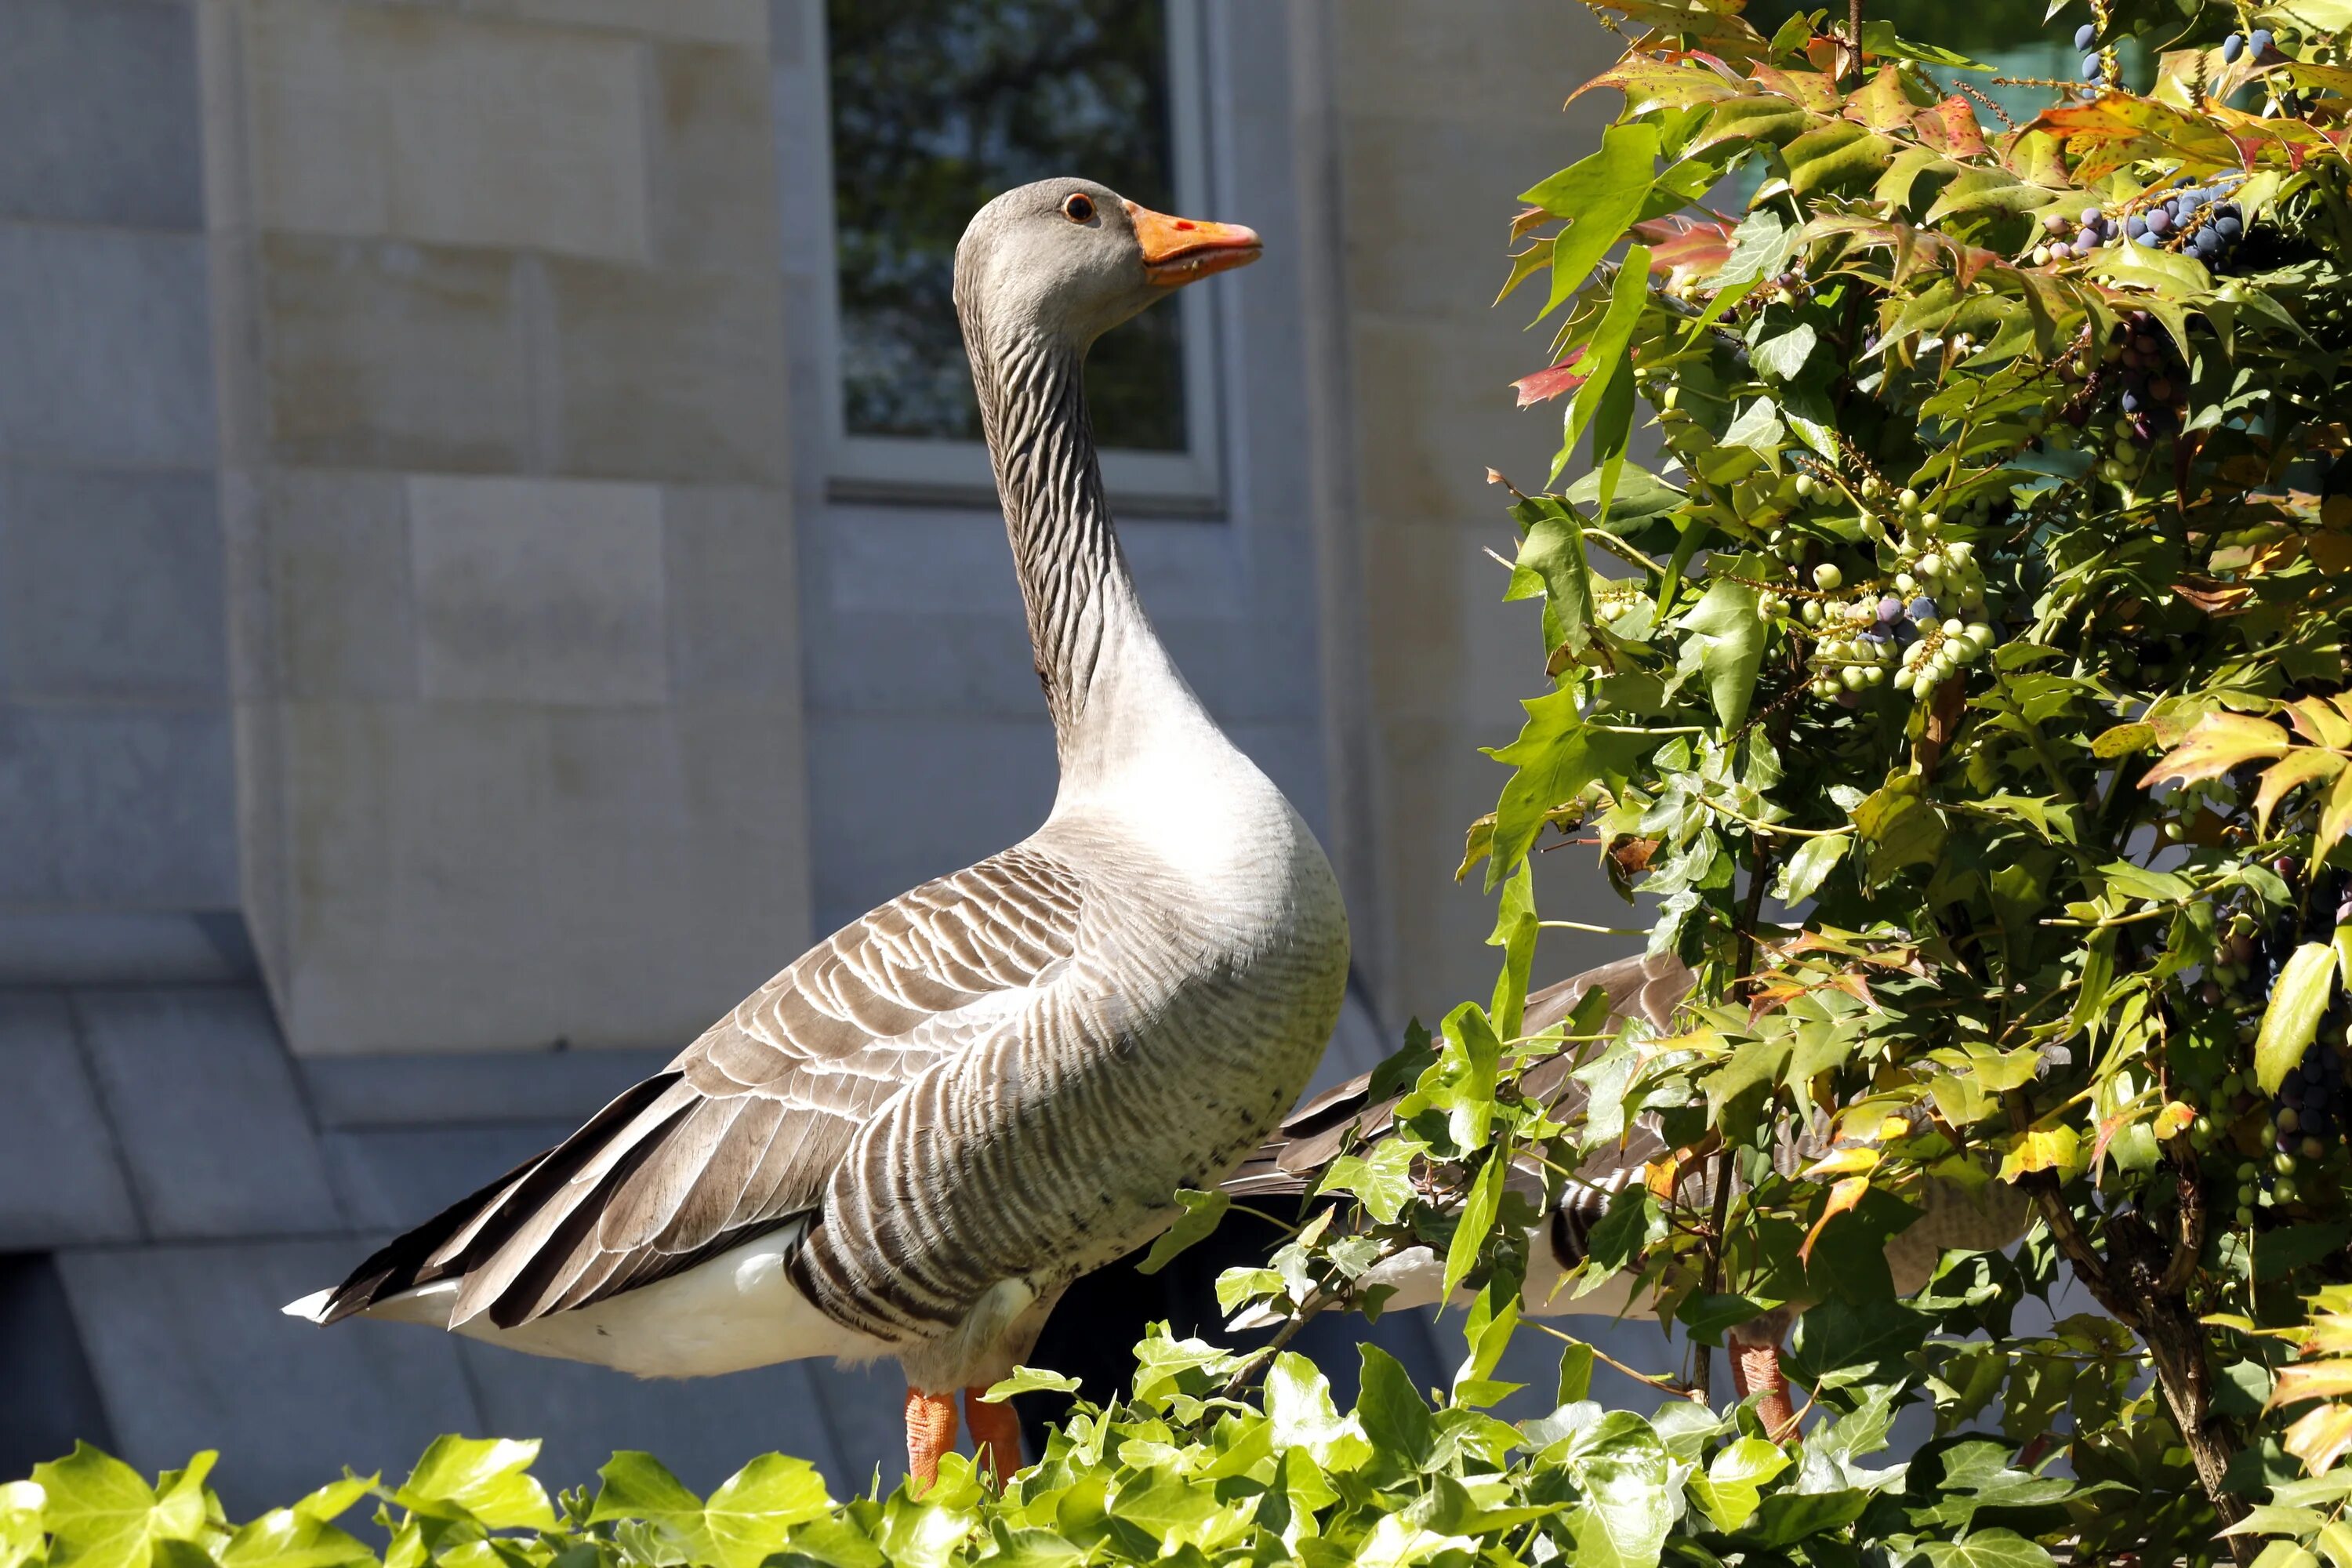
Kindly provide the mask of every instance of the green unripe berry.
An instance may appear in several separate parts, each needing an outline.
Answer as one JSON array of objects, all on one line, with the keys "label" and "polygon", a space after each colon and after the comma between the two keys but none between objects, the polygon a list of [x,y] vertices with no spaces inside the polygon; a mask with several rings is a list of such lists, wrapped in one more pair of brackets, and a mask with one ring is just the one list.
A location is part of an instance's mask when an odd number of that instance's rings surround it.
[{"label": "green unripe berry", "polygon": [[1824,615],[1820,601],[1808,599],[1802,603],[1800,615],[1804,623],[1810,626],[1818,626],[1822,624]]},{"label": "green unripe berry", "polygon": [[2282,1151],[2273,1155],[2272,1164],[2273,1170],[2281,1178],[2291,1174],[2295,1168],[2295,1161],[2292,1153]]},{"label": "green unripe berry", "polygon": [[1907,598],[1916,593],[1919,585],[1916,579],[1908,572],[1901,572],[1896,574],[1894,580],[1895,586],[1899,595]]},{"label": "green unripe berry", "polygon": [[1812,578],[1816,587],[1824,592],[1833,592],[1842,587],[1843,581],[1842,570],[1833,563],[1822,562],[1813,568]]},{"label": "green unripe berry", "polygon": [[1939,513],[1932,511],[1922,513],[1919,519],[1919,525],[1923,531],[1932,533],[1939,528],[1942,520]]},{"label": "green unripe berry", "polygon": [[1900,492],[1897,504],[1904,512],[1916,511],[1920,503],[1920,497],[1915,489],[1906,488]]},{"label": "green unripe berry", "polygon": [[2298,1195],[2298,1188],[2291,1176],[2282,1175],[2273,1183],[2273,1194],[2274,1203],[2284,1204],[2296,1202]]},{"label": "green unripe berry", "polygon": [[1942,577],[1944,570],[1944,561],[1938,553],[1931,552],[1921,557],[1916,566],[1916,574],[1930,581]]},{"label": "green unripe berry", "polygon": [[2242,1226],[2252,1226],[2255,1219],[2255,1211],[2252,1205],[2247,1204],[2241,1204],[2236,1210],[2236,1222]]},{"label": "green unripe berry", "polygon": [[1906,667],[1896,669],[1892,678],[1892,687],[1898,691],[1908,691],[1914,688],[1916,672],[1913,668]]},{"label": "green unripe berry", "polygon": [[1800,473],[1795,479],[1793,484],[1794,494],[1801,499],[1812,497],[1818,487],[1817,482],[1809,473]]}]

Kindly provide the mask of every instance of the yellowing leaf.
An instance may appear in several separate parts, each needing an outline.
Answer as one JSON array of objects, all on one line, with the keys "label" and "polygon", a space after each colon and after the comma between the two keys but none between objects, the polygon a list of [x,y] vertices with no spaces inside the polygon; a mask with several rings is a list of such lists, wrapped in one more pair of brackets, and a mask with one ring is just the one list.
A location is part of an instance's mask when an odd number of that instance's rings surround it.
[{"label": "yellowing leaf", "polygon": [[2278,802],[2292,790],[2304,784],[2333,778],[2343,771],[2347,760],[2336,752],[2314,748],[2299,748],[2290,752],[2263,772],[2256,800],[2259,829],[2267,836],[2270,817]]},{"label": "yellowing leaf", "polygon": [[2316,746],[2341,748],[2352,744],[2352,722],[2330,704],[2316,698],[2304,698],[2287,707],[2287,718],[2297,732]]},{"label": "yellowing leaf", "polygon": [[2048,1171],[2063,1176],[2075,1172],[2080,1150],[2079,1138],[2075,1129],[2063,1125],[2042,1129],[2031,1129],[2019,1135],[2003,1159],[1999,1173],[2002,1180],[2014,1183],[2021,1174]]},{"label": "yellowing leaf", "polygon": [[2314,851],[2314,859],[2325,859],[2330,849],[2352,829],[2352,773],[2338,773],[2329,787],[2316,829]]},{"label": "yellowing leaf", "polygon": [[2352,1408],[2342,1405],[2324,1405],[2301,1416],[2288,1427],[2283,1440],[2285,1450],[2302,1459],[2310,1472],[2319,1476],[2334,1467],[2352,1447]]},{"label": "yellowing leaf", "polygon": [[1876,1169],[1882,1158],[1880,1150],[1862,1144],[1834,1151],[1801,1173],[1802,1179],[1818,1180],[1868,1173]]},{"label": "yellowing leaf", "polygon": [[2304,1057],[2315,1037],[2319,1022],[2333,992],[2335,963],[2333,945],[2306,942],[2289,956],[2273,990],[2262,1021],[2253,1056],[2257,1082],[2265,1094],[2275,1094],[2287,1070]]},{"label": "yellowing leaf", "polygon": [[2282,1408],[2314,1399],[2331,1399],[2352,1395],[2352,1360],[2335,1359],[2293,1364],[2282,1370],[2267,1404],[2270,1408]]},{"label": "yellowing leaf", "polygon": [[1809,1262],[1811,1251],[1829,1221],[1836,1215],[1853,1209],[1869,1190],[1869,1178],[1864,1175],[1849,1177],[1836,1183],[1832,1187],[1822,1212],[1809,1231],[1799,1253],[1801,1259]]},{"label": "yellowing leaf", "polygon": [[2196,1113],[2194,1107],[2175,1100],[2165,1105],[2156,1119],[2154,1125],[2155,1135],[2160,1140],[2168,1140],[2176,1136],[2193,1122]]},{"label": "yellowing leaf", "polygon": [[2292,745],[2286,732],[2274,723],[2243,715],[2214,712],[2201,716],[2185,738],[2144,775],[2142,786],[2151,788],[2166,781],[2190,783],[2214,777],[2254,758],[2284,756]]}]

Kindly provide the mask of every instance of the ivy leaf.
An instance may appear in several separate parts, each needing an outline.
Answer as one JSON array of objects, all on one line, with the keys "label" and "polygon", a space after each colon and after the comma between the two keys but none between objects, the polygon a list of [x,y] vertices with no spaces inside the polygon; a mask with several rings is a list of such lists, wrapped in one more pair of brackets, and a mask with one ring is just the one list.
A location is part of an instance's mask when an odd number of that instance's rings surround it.
[{"label": "ivy leaf", "polygon": [[1919,1546],[1932,1568],[2053,1568],[2053,1560],[2046,1550],[2034,1542],[2006,1529],[1977,1530],[1959,1541],[1947,1542],[1929,1537],[1921,1539]]},{"label": "ivy leaf", "polygon": [[983,1403],[1002,1404],[1021,1394],[1038,1392],[1076,1394],[1083,1385],[1078,1378],[1042,1369],[1016,1365],[1010,1376],[992,1385],[981,1397]]},{"label": "ivy leaf", "polygon": [[721,1568],[754,1568],[785,1545],[793,1528],[830,1512],[834,1505],[822,1477],[807,1460],[770,1453],[754,1459],[712,1492],[704,1513],[704,1530]]},{"label": "ivy leaf", "polygon": [[163,1542],[193,1540],[207,1517],[203,1483],[217,1456],[201,1452],[158,1493],[131,1467],[79,1440],[72,1453],[61,1459],[35,1466],[32,1478],[44,1495],[43,1522],[54,1540],[47,1559],[51,1568],[146,1568]]},{"label": "ivy leaf", "polygon": [[528,1472],[541,1447],[538,1440],[470,1439],[445,1434],[430,1444],[393,1500],[425,1519],[471,1521],[489,1529],[553,1530],[555,1521],[545,1491]]},{"label": "ivy leaf", "polygon": [[1390,1353],[1367,1341],[1360,1345],[1361,1365],[1356,1418],[1366,1437],[1378,1450],[1399,1457],[1416,1470],[1426,1466],[1433,1448],[1433,1431],[1430,1410],[1416,1390],[1411,1375]]},{"label": "ivy leaf", "polygon": [[2331,944],[2307,942],[2297,948],[2284,964],[2265,1008],[2254,1048],[2254,1067],[2257,1082],[2265,1094],[2276,1093],[2288,1069],[2299,1062],[2315,1039],[2319,1023],[2334,991],[2336,962]]},{"label": "ivy leaf", "polygon": [[646,1521],[675,1531],[683,1539],[690,1539],[701,1523],[704,1502],[651,1454],[636,1451],[617,1451],[598,1472],[601,1485],[589,1516],[590,1521]]},{"label": "ivy leaf", "polygon": [[1496,922],[1486,944],[1504,949],[1505,960],[1496,984],[1490,1013],[1498,1037],[1516,1039],[1521,1033],[1533,954],[1539,929],[1533,901],[1531,866],[1524,860],[1504,887],[1497,910]]},{"label": "ivy leaf", "polygon": [[1569,1462],[1585,1502],[1568,1517],[1576,1540],[1576,1568],[1656,1568],[1673,1514],[1667,1496],[1669,1472],[1666,1451],[1648,1426],[1635,1421],[1630,1427],[1615,1428],[1610,1416],[1585,1434],[1598,1438],[1590,1450],[1580,1455],[1572,1445]]},{"label": "ivy leaf", "polygon": [[1522,531],[1520,546],[1504,597],[1506,603],[1541,596],[1545,601],[1546,652],[1565,647],[1571,652],[1580,651],[1589,643],[1592,607],[1591,578],[1580,519],[1572,509],[1556,497],[1523,497],[1509,509]]},{"label": "ivy leaf", "polygon": [[1213,1232],[1232,1204],[1231,1196],[1221,1189],[1212,1193],[1184,1189],[1174,1194],[1182,1211],[1173,1224],[1156,1239],[1146,1258],[1138,1267],[1138,1272],[1147,1275],[1157,1273],[1173,1258]]},{"label": "ivy leaf", "polygon": [[1447,1254],[1439,1300],[1447,1300],[1477,1262],[1499,1213],[1501,1195],[1508,1171],[1507,1142],[1496,1150],[1481,1169],[1465,1199]]},{"label": "ivy leaf", "polygon": [[1314,1190],[1317,1195],[1343,1192],[1354,1195],[1376,1222],[1384,1225],[1394,1225],[1413,1195],[1410,1166],[1418,1154],[1412,1142],[1400,1138],[1385,1138],[1374,1143],[1368,1154],[1344,1154],[1333,1160]]},{"label": "ivy leaf", "polygon": [[1810,322],[1801,322],[1795,327],[1759,344],[1751,352],[1752,363],[1776,381],[1793,382],[1799,378],[1813,353],[1818,342],[1818,333]]},{"label": "ivy leaf", "polygon": [[1717,1453],[1704,1474],[1695,1475],[1685,1484],[1717,1529],[1727,1533],[1740,1529],[1757,1512],[1762,1487],[1787,1468],[1791,1461],[1776,1444],[1754,1436],[1742,1436]]},{"label": "ivy leaf", "polygon": [[1698,603],[1677,624],[1690,635],[1690,647],[1695,648],[1719,724],[1727,732],[1744,724],[1751,705],[1765,640],[1765,627],[1759,614],[1756,591],[1746,584],[1717,576]]}]

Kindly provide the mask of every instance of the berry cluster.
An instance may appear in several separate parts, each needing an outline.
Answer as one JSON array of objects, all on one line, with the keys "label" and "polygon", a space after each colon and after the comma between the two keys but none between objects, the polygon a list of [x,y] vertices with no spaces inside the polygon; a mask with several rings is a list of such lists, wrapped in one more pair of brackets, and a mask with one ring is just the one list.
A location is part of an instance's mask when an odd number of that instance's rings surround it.
[{"label": "berry cluster", "polygon": [[2129,244],[2153,249],[2168,249],[2189,255],[2217,271],[2225,270],[2246,230],[2242,207],[2218,186],[2183,184],[2153,201],[2145,194],[2111,214],[2096,206],[2084,206],[2074,217],[2053,213],[2043,218],[2044,240],[2032,252],[2032,261],[2040,266],[2088,257],[2096,249]]},{"label": "berry cluster", "polygon": [[[2079,367],[2085,384],[2063,412],[2067,422],[2078,428],[2091,427],[2095,412],[2105,406],[2114,409],[2112,433],[2116,439],[2145,449],[2177,428],[2186,406],[2189,374],[2160,324],[2145,311],[2130,311],[2119,319],[2094,364]],[[2129,466],[2114,457],[2102,463],[2101,477],[2115,484],[2130,479]]]},{"label": "berry cluster", "polygon": [[2095,23],[2085,23],[2079,26],[2074,36],[2074,48],[2082,54],[2081,65],[2083,78],[2087,83],[2101,83],[2105,79],[2105,58],[2097,46],[2098,27]]},{"label": "berry cluster", "polygon": [[[1811,568],[1812,593],[1797,598],[1797,618],[1818,632],[1809,663],[1809,688],[1814,696],[1852,709],[1870,689],[1887,685],[1923,702],[1949,676],[1986,655],[1996,637],[1986,617],[1983,575],[1969,540],[1946,535],[1946,521],[1910,489],[1895,497],[1902,531],[1898,541],[1868,506],[1885,497],[1885,486],[1874,478],[1862,483],[1863,530],[1880,543],[1878,566],[1887,574],[1849,590],[1843,566],[1825,561]],[[1774,529],[1768,538],[1772,551],[1792,562],[1805,553],[1807,538],[1794,530]],[[1972,527],[1990,521],[1993,502],[1980,496],[1960,507],[1954,522]],[[1792,488],[1799,502],[1810,501],[1831,487],[1809,475],[1800,475]],[[1759,612],[1769,620],[1790,608],[1787,595],[1768,591],[1759,596]]]},{"label": "berry cluster", "polygon": [[2276,47],[2271,29],[2258,27],[2246,34],[2232,32],[2224,37],[2221,47],[2221,56],[2225,64],[2233,65],[2250,52],[2256,64],[2266,66],[2283,61],[2287,58]]}]

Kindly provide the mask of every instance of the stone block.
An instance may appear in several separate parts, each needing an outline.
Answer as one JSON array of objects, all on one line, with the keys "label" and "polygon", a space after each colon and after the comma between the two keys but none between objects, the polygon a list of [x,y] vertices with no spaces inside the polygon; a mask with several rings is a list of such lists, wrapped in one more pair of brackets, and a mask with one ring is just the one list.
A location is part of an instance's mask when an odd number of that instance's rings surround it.
[{"label": "stone block", "polygon": [[266,228],[634,258],[646,255],[646,174],[641,54],[633,41],[562,29],[518,26],[415,6],[321,5],[308,0],[264,0],[251,7],[247,52],[257,216]]},{"label": "stone block", "polygon": [[563,713],[549,718],[550,782],[539,822],[544,839],[541,922],[546,941],[545,981],[560,1008],[559,1026],[581,1046],[684,1046],[803,951],[805,926],[793,890],[800,853],[790,712],[771,707],[684,712]]},{"label": "stone block", "polygon": [[1367,313],[1357,320],[1353,338],[1361,515],[1373,521],[1471,522],[1483,529],[1498,515],[1484,477],[1489,464],[1525,485],[1541,479],[1559,444],[1558,417],[1522,417],[1515,424],[1509,379],[1541,366],[1543,347],[1498,314],[1478,322]]},{"label": "stone block", "polygon": [[328,1330],[279,1313],[282,1304],[341,1280],[373,1241],[340,1240],[73,1251],[58,1259],[69,1302],[124,1458],[145,1472],[184,1464],[195,1450],[217,1447],[225,1458],[211,1479],[232,1517],[247,1519],[339,1477],[344,1465],[397,1484],[432,1437],[445,1432],[482,1433],[481,1419],[450,1337],[413,1325],[348,1322]]},{"label": "stone block", "polygon": [[406,483],[420,691],[426,699],[581,704],[659,702],[667,693],[661,500],[653,487],[507,478],[415,477]]},{"label": "stone block", "polygon": [[910,635],[908,616],[866,612],[824,614],[808,628],[807,701],[812,713],[926,715],[945,712],[966,718],[989,717],[1024,722],[1036,721],[1045,710],[1024,624],[1016,611],[1013,616],[934,613],[920,616],[919,633]]},{"label": "stone block", "polygon": [[534,442],[521,295],[512,258],[499,253],[278,233],[264,236],[258,246],[260,331],[264,341],[268,442],[271,455],[284,465],[447,472],[512,471],[524,467]]},{"label": "stone block", "polygon": [[301,903],[286,984],[289,1036],[304,1054],[519,1049],[562,1038],[579,1046],[680,1046],[800,952],[807,935],[798,707],[787,704],[601,710],[435,703],[408,708],[297,704],[289,715],[290,875]]},{"label": "stone block", "polygon": [[551,257],[543,264],[555,338],[550,372],[555,386],[556,468],[578,477],[780,484],[788,473],[780,282],[775,277],[664,272]]},{"label": "stone block", "polygon": [[672,690],[687,700],[768,699],[797,702],[800,692],[800,609],[793,507],[790,495],[780,489],[677,485],[665,489],[662,499],[664,562],[667,590],[669,675]]},{"label": "stone block", "polygon": [[0,224],[0,342],[7,345],[7,374],[0,377],[0,458],[95,466],[204,468],[213,461],[215,433],[205,247],[199,237]]},{"label": "stone block", "polygon": [[[1486,289],[1500,285],[1504,264],[1496,245],[1497,218],[1516,209],[1515,193],[1589,152],[1598,142],[1598,124],[1586,137],[1568,138],[1549,108],[1544,123],[1516,127],[1466,113],[1452,120],[1426,121],[1402,114],[1352,117],[1348,121],[1344,217],[1349,300],[1354,307],[1444,319],[1521,339],[1530,369],[1541,366],[1544,339],[1519,331],[1541,306],[1543,279],[1528,282],[1498,310],[1488,310]],[[1498,172],[1487,177],[1464,177],[1466,170]]]},{"label": "stone block", "polygon": [[[818,1373],[811,1363],[790,1363],[689,1382],[641,1382],[608,1369],[530,1356],[488,1345],[463,1342],[460,1347],[488,1431],[542,1436],[546,1440],[535,1472],[550,1489],[593,1483],[595,1472],[619,1448],[652,1451],[689,1487],[706,1494],[758,1454],[779,1451],[809,1459],[822,1469],[836,1498],[862,1492],[866,1474],[848,1473],[813,1385]],[[885,1405],[895,1417],[903,1400],[903,1384]]]},{"label": "stone block", "polygon": [[729,270],[743,277],[769,278],[778,265],[780,238],[773,117],[766,55],[739,48],[665,45],[653,49],[650,69],[654,148],[651,179],[654,258],[663,267]]},{"label": "stone block", "polygon": [[763,50],[767,41],[765,0],[664,0],[653,6],[641,0],[455,0],[460,10],[487,16],[498,16],[745,47]]},{"label": "stone block", "polygon": [[336,1229],[341,1222],[310,1119],[266,998],[257,987],[106,988],[72,994],[74,1012],[152,1235],[167,1239],[240,1237]]},{"label": "stone block", "polygon": [[275,664],[273,690],[293,699],[395,700],[417,695],[417,655],[405,482],[397,475],[273,468],[265,481],[260,528],[265,538]]},{"label": "stone block", "polygon": [[381,1128],[321,1133],[320,1142],[341,1210],[352,1225],[363,1230],[400,1232],[423,1222],[561,1142],[576,1129],[573,1121],[546,1121],[461,1127]]},{"label": "stone block", "polygon": [[0,912],[0,987],[28,985],[71,986],[124,984],[212,984],[258,980],[257,960],[241,912],[233,910],[164,911],[52,909]]},{"label": "stone block", "polygon": [[357,704],[288,703],[283,714],[290,941],[280,995],[289,1037],[301,1054],[518,1048],[552,1040],[539,893],[542,837],[533,827],[547,770],[545,728],[538,710],[482,704]]},{"label": "stone block", "polygon": [[125,905],[150,910],[215,910],[235,907],[238,898],[235,835],[235,793],[227,714],[166,710],[0,708],[0,905]]},{"label": "stone block", "polygon": [[141,0],[20,0],[0,10],[0,217],[41,219],[117,227],[199,230],[204,221],[196,70],[191,8]]},{"label": "stone block", "polygon": [[215,483],[209,475],[0,468],[0,687],[16,699],[199,701],[223,699],[226,690],[221,535]]},{"label": "stone block", "polygon": [[1331,38],[1338,58],[1332,77],[1343,111],[1352,119],[1371,111],[1423,120],[1517,124],[1558,141],[1563,81],[1572,84],[1605,68],[1621,52],[1609,34],[1580,8],[1560,7],[1538,0],[1475,0],[1437,8],[1406,0],[1360,0],[1332,12]]},{"label": "stone block", "polygon": [[661,1069],[675,1054],[672,1050],[518,1051],[460,1055],[396,1055],[304,1059],[299,1065],[314,1114],[323,1128],[362,1131],[559,1122],[565,1132],[583,1122],[626,1088]]},{"label": "stone block", "polygon": [[75,1042],[72,1020],[63,994],[47,991],[0,992],[0,1072],[11,1088],[0,1103],[0,1253],[135,1238],[142,1233],[139,1214],[94,1082]]},{"label": "stone block", "polygon": [[831,931],[921,881],[961,868],[1024,837],[1042,823],[1055,798],[1057,767],[1051,726],[1042,712],[1030,721],[973,719],[942,712],[911,724],[904,715],[812,714],[808,731],[811,818],[824,829],[811,836],[817,930]]}]

